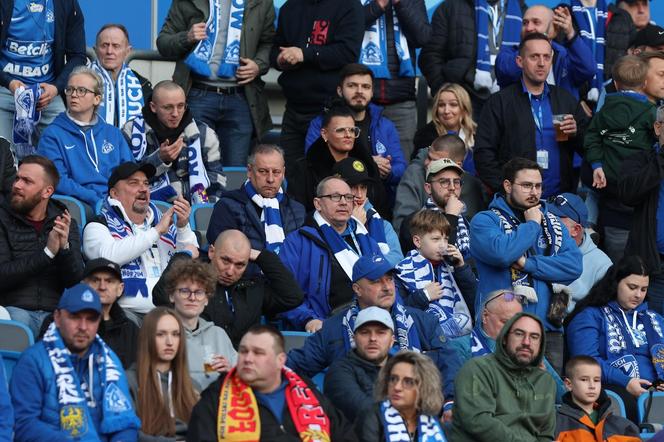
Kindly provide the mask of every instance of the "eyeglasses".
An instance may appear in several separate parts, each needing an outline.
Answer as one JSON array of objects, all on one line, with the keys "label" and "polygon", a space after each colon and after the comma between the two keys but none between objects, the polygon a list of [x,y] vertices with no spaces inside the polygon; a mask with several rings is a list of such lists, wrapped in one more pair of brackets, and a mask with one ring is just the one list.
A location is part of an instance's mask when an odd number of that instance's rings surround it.
[{"label": "eyeglasses", "polygon": [[188,288],[179,288],[178,287],[177,292],[180,297],[184,299],[189,299],[192,294],[194,295],[195,299],[200,300],[204,299],[207,295],[207,294],[206,290],[200,289],[193,291]]},{"label": "eyeglasses", "polygon": [[573,211],[575,217],[573,221],[581,225],[581,217],[577,210],[570,204],[567,198],[563,195],[558,195],[556,196],[551,196],[548,200],[549,203],[554,204],[561,207],[567,205],[568,208]]},{"label": "eyeglasses", "polygon": [[484,306],[486,307],[489,303],[498,298],[502,296],[505,302],[511,302],[515,300],[521,304],[523,304],[525,300],[525,296],[509,291],[504,291],[494,296],[485,302]]},{"label": "eyeglasses", "polygon": [[404,377],[402,378],[397,375],[390,375],[388,379],[388,384],[393,386],[396,385],[401,381],[402,387],[409,390],[415,388],[418,384],[417,380],[411,377]]},{"label": "eyeglasses", "polygon": [[515,182],[512,184],[520,186],[524,191],[528,191],[529,192],[533,190],[534,189],[538,190],[538,191],[542,189],[543,184],[541,182],[539,183],[533,183],[529,182],[517,183]]},{"label": "eyeglasses", "polygon": [[518,339],[522,341],[526,338],[526,335],[528,337],[530,341],[536,342],[540,341],[541,337],[541,335],[537,333],[528,333],[523,330],[519,329],[517,329],[510,332],[510,333]]},{"label": "eyeglasses", "polygon": [[348,135],[354,138],[358,138],[360,134],[361,131],[359,127],[340,127],[333,129],[334,133],[340,136]]},{"label": "eyeglasses", "polygon": [[442,179],[435,180],[431,180],[430,182],[431,184],[436,183],[438,183],[441,187],[445,188],[449,188],[450,186],[457,187],[461,187],[463,184],[463,180],[459,178],[452,179],[450,178],[440,178]]},{"label": "eyeglasses", "polygon": [[334,193],[336,194],[321,195],[317,197],[320,198],[329,198],[331,201],[336,202],[340,202],[343,197],[347,202],[353,202],[354,198],[354,194],[347,194],[341,195],[343,194]]},{"label": "eyeglasses", "polygon": [[163,106],[159,105],[157,105],[158,108],[168,113],[172,113],[175,109],[176,110],[180,113],[184,111],[187,107],[187,103],[178,103],[177,105],[173,105],[173,104]]},{"label": "eyeglasses", "polygon": [[97,95],[94,91],[84,87],[77,87],[67,86],[64,90],[65,95],[67,96],[71,96],[75,94],[77,96],[84,96],[88,94],[86,93],[93,93],[91,94]]}]

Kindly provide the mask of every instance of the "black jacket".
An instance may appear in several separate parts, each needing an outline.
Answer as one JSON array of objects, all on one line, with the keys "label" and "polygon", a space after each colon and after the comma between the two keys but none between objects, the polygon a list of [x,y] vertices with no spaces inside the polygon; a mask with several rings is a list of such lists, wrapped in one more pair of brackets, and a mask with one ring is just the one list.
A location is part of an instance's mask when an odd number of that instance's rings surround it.
[{"label": "black jacket", "polygon": [[54,311],[64,289],[79,283],[83,273],[83,264],[79,231],[76,221],[72,218],[68,237],[70,246],[68,250],[60,250],[52,260],[44,251],[48,236],[54,224],[55,218],[63,213],[66,207],[58,201],[51,199],[48,204],[46,220],[40,233],[22,216],[18,215],[11,209],[7,200],[0,203],[0,297],[0,305],[17,307],[29,310]]},{"label": "black jacket", "polygon": [[[217,420],[221,387],[227,374],[221,374],[218,379],[202,392],[200,400],[193,409],[190,421],[186,440],[192,442],[217,442]],[[281,423],[267,407],[258,401],[260,425],[260,442],[300,442],[301,440],[296,430],[288,409],[288,405],[284,404]],[[318,391],[309,379],[302,378],[309,386],[323,408],[330,421],[330,441],[356,442],[357,438],[352,427],[342,414],[333,406],[329,400]]]},{"label": "black jacket", "polygon": [[11,143],[6,139],[0,136],[0,198],[3,196],[7,197],[10,194],[16,174],[16,170],[14,166],[14,158],[11,149]]},{"label": "black jacket", "polygon": [[[536,129],[528,94],[523,92],[522,82],[508,86],[508,87],[491,96],[484,106],[481,115],[475,140],[474,153],[474,161],[478,175],[494,193],[502,189],[502,166],[513,157],[523,157],[536,161]],[[568,92],[558,87],[549,85],[551,110],[553,114],[573,114],[577,124],[577,135],[564,142],[559,143],[561,157],[560,162],[561,183],[560,192],[574,192],[575,179],[573,177],[572,162],[574,151],[582,153],[583,139],[585,131],[589,123],[589,119],[575,98]]]},{"label": "black jacket", "polygon": [[629,12],[616,6],[612,3],[608,5],[608,13],[612,16],[607,23],[605,38],[605,58],[604,65],[605,79],[612,78],[612,70],[613,66],[618,59],[626,54],[628,48],[637,31]]}]

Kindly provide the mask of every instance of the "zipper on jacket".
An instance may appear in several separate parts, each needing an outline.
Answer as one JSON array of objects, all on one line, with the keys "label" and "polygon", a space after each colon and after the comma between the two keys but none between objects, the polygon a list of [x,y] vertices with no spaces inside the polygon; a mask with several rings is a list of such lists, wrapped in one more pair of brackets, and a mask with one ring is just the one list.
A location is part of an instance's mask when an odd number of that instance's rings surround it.
[{"label": "zipper on jacket", "polygon": [[319,259],[319,268],[318,277],[317,288],[316,292],[320,292],[322,281],[323,256],[321,255]]}]

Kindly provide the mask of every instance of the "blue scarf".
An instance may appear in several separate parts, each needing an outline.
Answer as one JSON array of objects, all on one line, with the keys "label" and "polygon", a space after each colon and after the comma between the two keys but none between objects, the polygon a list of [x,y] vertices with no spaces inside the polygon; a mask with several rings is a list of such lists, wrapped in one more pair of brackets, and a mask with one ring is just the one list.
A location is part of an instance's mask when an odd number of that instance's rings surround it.
[{"label": "blue scarf", "polygon": [[[391,404],[388,399],[381,403],[381,415],[386,442],[411,441],[407,427],[401,415]],[[447,442],[438,420],[435,416],[431,416],[419,414],[418,418],[417,437],[417,442]]]},{"label": "blue scarf", "polygon": [[495,350],[495,340],[488,338],[485,333],[481,329],[480,323],[473,328],[471,335],[471,351],[472,357],[476,357],[484,355],[493,353]]},{"label": "blue scarf", "polygon": [[385,255],[389,253],[390,249],[386,239],[384,221],[378,212],[372,207],[368,207],[366,210],[367,221],[366,225],[369,235],[378,245],[382,253]]},{"label": "blue scarf", "polygon": [[36,108],[42,92],[38,82],[32,86],[20,87],[16,89],[14,96],[15,111],[13,125],[13,142],[18,161],[22,160],[25,156],[34,154],[36,150],[36,143],[38,134],[37,127],[41,114]]},{"label": "blue scarf", "polygon": [[[218,32],[221,15],[221,0],[209,0],[209,9],[210,13],[206,25],[207,38],[199,42],[185,60],[185,64],[195,73],[206,78],[212,75],[209,64],[212,57],[218,36]],[[242,33],[245,0],[232,0],[230,4],[229,22],[224,51],[218,71],[216,75],[221,78],[233,78],[239,65],[241,31]]]},{"label": "blue scarf", "polygon": [[135,117],[141,116],[144,103],[144,99],[140,81],[133,71],[124,63],[122,67],[115,83],[112,77],[106,69],[99,65],[98,60],[90,64],[90,68],[99,74],[103,80],[104,92],[103,99],[96,113],[110,125],[115,125],[116,105],[118,118],[117,127],[121,128],[128,121]]},{"label": "blue scarf", "polygon": [[[595,7],[588,10],[581,4],[580,0],[571,0],[571,4],[573,16],[579,27],[579,32],[580,36],[594,54],[596,69],[595,76],[592,81],[591,86],[599,91],[603,88],[604,76],[605,38],[605,32],[606,20],[608,15],[605,0],[597,0]],[[591,17],[591,12],[594,9],[594,17]]]},{"label": "blue scarf", "polygon": [[102,434],[109,434],[132,428],[139,429],[140,421],[133,410],[121,364],[116,356],[97,334],[90,350],[90,376],[86,390],[90,393],[88,401],[71,362],[71,352],[64,344],[54,322],[48,328],[43,338],[43,343],[55,375],[55,382],[57,387],[60,422],[60,428],[70,437],[79,441],[99,441],[100,438],[91,419],[88,406],[96,407],[94,392],[94,385],[92,361],[94,361],[97,374],[101,380],[103,407],[100,429]]},{"label": "blue scarf", "polygon": [[[487,0],[475,0],[475,19],[477,38],[477,46],[475,80],[475,88],[486,88],[495,92],[494,81],[491,77],[491,71],[493,67],[490,55],[490,39],[494,42],[496,47],[518,46],[520,39],[520,34],[522,22],[522,16],[518,0],[500,0],[500,12],[505,12],[504,19],[500,13],[495,13],[495,9],[489,6]],[[493,35],[489,35],[489,21],[493,22]],[[502,42],[498,42],[498,36],[502,27]]]},{"label": "blue scarf", "polygon": [[280,188],[275,198],[265,198],[258,193],[248,179],[244,184],[245,191],[249,198],[258,206],[262,208],[261,221],[263,223],[266,240],[266,248],[278,255],[285,238],[281,216],[280,208],[280,204],[283,200],[284,196],[282,188]]},{"label": "blue scarf", "polygon": [[410,251],[404,259],[396,266],[397,276],[404,284],[410,293],[423,289],[430,283],[435,281],[440,283],[443,288],[443,296],[439,299],[430,302],[426,311],[432,314],[437,318],[446,337],[452,338],[469,334],[472,328],[472,322],[467,305],[452,275],[452,268],[442,261],[437,270],[417,249]]},{"label": "blue scarf", "polygon": [[[375,78],[390,79],[391,75],[389,71],[387,48],[387,28],[385,14],[382,14],[364,33],[359,60],[359,62],[371,69],[374,74]],[[394,42],[395,48],[399,62],[399,77],[415,77],[415,72],[409,50],[407,40],[404,34],[402,33],[396,11],[392,5],[392,11]],[[374,0],[359,0],[364,6],[370,3]]]},{"label": "blue scarf", "polygon": [[[470,233],[462,213],[457,218],[456,240],[455,245],[465,259],[470,258]],[[429,196],[424,208],[432,210],[441,211],[441,210]]]}]

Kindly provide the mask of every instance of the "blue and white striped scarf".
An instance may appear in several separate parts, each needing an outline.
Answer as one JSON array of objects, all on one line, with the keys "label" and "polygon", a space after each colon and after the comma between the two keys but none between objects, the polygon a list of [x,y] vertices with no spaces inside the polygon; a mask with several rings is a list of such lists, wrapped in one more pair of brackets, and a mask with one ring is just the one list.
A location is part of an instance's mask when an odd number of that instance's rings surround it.
[{"label": "blue and white striped scarf", "polygon": [[495,340],[489,340],[483,332],[480,325],[478,323],[473,329],[471,333],[471,351],[472,357],[476,357],[484,355],[493,353],[495,350]]},{"label": "blue and white striped scarf", "polygon": [[377,243],[381,251],[384,255],[389,253],[390,249],[386,239],[384,221],[378,212],[372,207],[368,207],[366,210],[367,222],[366,226],[370,237]]},{"label": "blue and white striped scarf", "polygon": [[[495,82],[490,75],[493,65],[490,54],[490,48],[489,39],[494,42],[496,47],[509,46],[515,46],[519,44],[522,21],[522,16],[518,0],[500,0],[500,12],[507,8],[503,21],[502,13],[496,14],[494,9],[489,6],[487,0],[475,0],[475,19],[477,38],[476,66],[474,83],[476,88],[484,88],[496,92]],[[489,21],[493,22],[493,35],[489,35]],[[502,27],[502,42],[497,41]]]},{"label": "blue and white striped scarf", "polygon": [[[587,9],[581,4],[580,0],[571,0],[572,13],[579,27],[579,33],[581,38],[588,46],[594,54],[596,69],[596,73],[591,84],[591,88],[597,89],[598,93],[602,90],[604,79],[605,36],[605,32],[606,20],[608,15],[605,0],[597,0],[595,8]],[[594,9],[594,17],[590,16],[593,9]]]},{"label": "blue and white striped scarf", "polygon": [[[465,259],[470,258],[470,239],[469,230],[463,214],[459,214],[458,217],[456,233],[456,238],[455,245]],[[433,201],[430,196],[425,203],[425,208],[428,209],[440,211],[441,210]]]},{"label": "blue and white striped scarf", "polygon": [[[375,78],[390,79],[391,75],[389,71],[387,48],[387,28],[385,14],[381,14],[381,16],[369,27],[365,30],[361,47],[359,62],[371,69],[374,74]],[[399,61],[399,77],[414,77],[415,73],[406,37],[402,32],[396,11],[391,5],[392,10],[394,43]],[[359,0],[365,6],[374,0]]]},{"label": "blue and white striped scarf", "polygon": [[440,299],[430,302],[427,312],[432,314],[437,318],[446,337],[452,338],[465,335],[471,332],[472,324],[469,310],[461,292],[454,279],[451,267],[442,261],[436,270],[427,258],[421,255],[419,251],[414,249],[396,266],[397,276],[404,284],[410,293],[424,289],[430,282],[437,282],[443,287],[443,295]]},{"label": "blue and white striped scarf", "polygon": [[41,116],[41,112],[37,111],[37,104],[42,93],[41,88],[38,83],[31,86],[22,86],[17,88],[14,95],[14,100],[15,110],[13,124],[13,143],[18,162],[28,155],[34,154],[36,150],[37,132],[37,125]]},{"label": "blue and white striped scarf", "polygon": [[[401,415],[397,409],[392,406],[389,400],[386,400],[381,403],[381,416],[385,437],[385,442],[411,441],[407,427]],[[417,442],[447,442],[445,436],[438,420],[435,416],[424,415],[420,413],[418,417],[417,438]]]},{"label": "blue and white striped scarf", "polygon": [[273,198],[265,198],[258,193],[248,179],[244,184],[244,189],[250,199],[258,206],[262,208],[261,221],[263,223],[266,240],[266,248],[278,255],[285,238],[281,216],[280,205],[284,197],[282,188],[279,188],[277,195]]},{"label": "blue and white striped scarf", "polygon": [[137,116],[141,116],[144,103],[144,99],[140,81],[133,71],[124,63],[122,67],[115,83],[106,69],[99,65],[98,60],[90,64],[90,68],[99,74],[103,80],[104,93],[103,98],[97,110],[98,115],[110,125],[115,125],[116,105],[117,107],[118,122],[117,127],[121,128],[126,122]]}]

